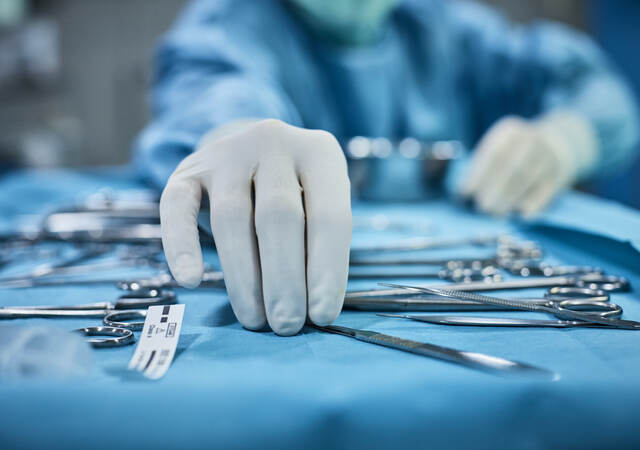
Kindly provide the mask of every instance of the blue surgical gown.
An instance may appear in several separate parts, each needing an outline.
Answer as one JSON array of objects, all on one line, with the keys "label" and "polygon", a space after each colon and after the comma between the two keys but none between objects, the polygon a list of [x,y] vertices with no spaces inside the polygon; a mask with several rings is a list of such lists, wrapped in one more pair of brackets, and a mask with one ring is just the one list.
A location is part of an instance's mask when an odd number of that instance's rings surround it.
[{"label": "blue surgical gown", "polygon": [[316,34],[303,24],[282,0],[196,0],[190,3],[162,42],[157,55],[152,97],[152,120],[135,143],[135,159],[142,173],[160,188],[179,162],[193,150],[201,136],[212,128],[239,118],[276,118],[297,126],[328,130],[339,138],[357,135],[397,138],[411,136],[426,140],[457,139],[470,148],[497,119],[509,114],[533,118],[555,108],[570,108],[589,119],[597,133],[601,150],[599,172],[608,171],[626,163],[639,139],[637,115],[631,91],[597,46],[590,39],[559,24],[541,23],[516,27],[494,10],[478,4],[452,0],[420,0],[399,2],[376,42],[360,47],[342,47]]}]

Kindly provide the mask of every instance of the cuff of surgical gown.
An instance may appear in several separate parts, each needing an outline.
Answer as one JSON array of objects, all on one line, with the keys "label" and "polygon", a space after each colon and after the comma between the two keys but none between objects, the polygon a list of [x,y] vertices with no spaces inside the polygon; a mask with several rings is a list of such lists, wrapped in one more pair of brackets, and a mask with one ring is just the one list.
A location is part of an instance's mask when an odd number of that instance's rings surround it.
[{"label": "cuff of surgical gown", "polygon": [[140,135],[135,145],[134,158],[134,165],[144,179],[158,189],[163,189],[169,177],[180,162],[194,150],[200,137],[199,135],[177,131],[155,124],[147,127]]}]

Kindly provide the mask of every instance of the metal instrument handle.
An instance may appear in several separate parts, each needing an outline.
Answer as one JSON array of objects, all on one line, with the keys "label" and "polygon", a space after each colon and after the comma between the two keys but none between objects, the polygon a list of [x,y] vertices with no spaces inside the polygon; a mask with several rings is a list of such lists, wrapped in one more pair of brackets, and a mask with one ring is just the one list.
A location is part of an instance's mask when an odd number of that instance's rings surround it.
[{"label": "metal instrument handle", "polygon": [[329,326],[325,327],[309,324],[310,326],[319,330],[354,338],[361,341],[423,356],[442,360],[479,369],[514,374],[523,374],[542,375],[558,380],[558,375],[550,371],[524,363],[512,361],[480,353],[466,352],[450,348],[415,341],[366,330],[360,330],[337,326]]},{"label": "metal instrument handle", "polygon": [[10,308],[0,308],[0,319],[34,318],[62,318],[66,317],[101,318],[110,312],[109,310],[98,310],[92,309],[86,310],[60,309],[56,310],[50,309],[32,309]]},{"label": "metal instrument handle", "polygon": [[90,338],[86,340],[93,348],[108,348],[129,345],[135,342],[135,339],[132,331],[127,329],[105,326],[98,326],[96,327],[87,327],[78,329],[72,331],[89,336],[114,336],[110,338]]},{"label": "metal instrument handle", "polygon": [[177,303],[177,299],[176,295],[173,291],[167,290],[150,289],[148,290],[144,290],[134,291],[133,293],[124,295],[119,298],[114,305],[114,309],[121,310],[137,309],[144,308],[155,305],[168,305]]},{"label": "metal instrument handle", "polygon": [[605,327],[611,329],[611,327],[598,324],[579,321],[555,320],[524,319],[518,318],[494,317],[458,316],[428,315],[379,314],[377,316],[402,318],[425,323],[441,325],[460,326],[493,327],[541,327],[562,328],[585,327]]},{"label": "metal instrument handle", "polygon": [[537,312],[545,312],[564,319],[579,320],[607,325],[622,329],[640,330],[640,322],[603,317],[593,314],[542,305],[533,304],[511,299],[506,299],[447,289],[412,288],[425,292],[448,297],[481,302],[496,305]]},{"label": "metal instrument handle", "polygon": [[[429,288],[444,289],[450,289],[460,291],[473,291],[477,292],[519,289],[565,287],[579,287],[610,292],[626,292],[630,290],[630,284],[628,280],[622,277],[610,276],[598,274],[589,274],[578,276],[560,276],[556,277],[528,278],[490,282],[484,282],[447,284],[428,286]],[[345,304],[352,299],[395,299],[399,297],[406,297],[429,296],[434,294],[424,293],[420,294],[412,293],[403,288],[393,288],[391,289],[383,289],[347,292],[345,296]]]},{"label": "metal instrument handle", "polygon": [[50,305],[42,306],[12,306],[4,308],[0,308],[0,312],[7,309],[16,310],[32,310],[45,311],[56,310],[54,311],[66,310],[70,311],[77,310],[83,311],[90,310],[108,310],[112,309],[114,305],[109,302],[97,302],[95,303],[81,304],[77,305],[63,306]]}]

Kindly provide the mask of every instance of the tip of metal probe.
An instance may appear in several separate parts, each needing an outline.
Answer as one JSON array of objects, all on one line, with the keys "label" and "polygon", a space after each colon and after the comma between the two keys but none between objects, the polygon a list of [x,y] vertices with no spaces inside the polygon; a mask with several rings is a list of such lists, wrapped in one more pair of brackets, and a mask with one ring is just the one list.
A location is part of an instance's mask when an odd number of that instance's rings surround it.
[{"label": "tip of metal probe", "polygon": [[422,287],[406,285],[389,283],[383,283],[381,282],[377,285],[399,289],[412,290],[425,293],[439,294],[443,293],[441,289],[435,288]]},{"label": "tip of metal probe", "polygon": [[407,319],[409,316],[404,314],[388,313],[376,313],[376,316],[384,317],[401,318]]}]

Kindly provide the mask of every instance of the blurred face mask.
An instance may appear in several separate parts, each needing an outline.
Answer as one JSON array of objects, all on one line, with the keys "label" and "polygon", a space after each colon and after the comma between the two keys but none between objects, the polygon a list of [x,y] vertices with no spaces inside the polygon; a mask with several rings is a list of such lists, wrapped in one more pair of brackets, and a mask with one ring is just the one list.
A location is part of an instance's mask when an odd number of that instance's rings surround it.
[{"label": "blurred face mask", "polygon": [[306,23],[317,31],[343,44],[360,45],[373,41],[379,34],[392,9],[396,6],[399,0],[289,0]]}]

